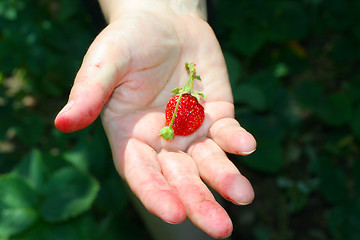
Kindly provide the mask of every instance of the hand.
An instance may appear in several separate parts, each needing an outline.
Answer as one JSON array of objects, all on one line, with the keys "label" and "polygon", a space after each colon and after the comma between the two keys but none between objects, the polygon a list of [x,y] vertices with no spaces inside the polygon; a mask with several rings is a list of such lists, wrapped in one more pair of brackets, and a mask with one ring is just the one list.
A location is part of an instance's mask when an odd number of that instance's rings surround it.
[{"label": "hand", "polygon": [[[220,47],[212,30],[204,20],[196,17],[163,12],[139,11],[123,15],[110,23],[99,35],[88,50],[71,91],[68,103],[56,118],[55,124],[58,129],[65,132],[76,131],[91,124],[101,112],[102,121],[110,143],[116,168],[129,185],[131,189],[149,211],[169,223],[181,223],[187,216],[195,225],[213,237],[226,237],[232,233],[232,223],[227,213],[216,201],[204,182],[218,192],[225,198],[239,205],[249,204],[255,196],[249,181],[238,170],[227,157],[225,152],[246,155],[255,150],[256,142],[252,135],[242,128],[234,118],[234,106],[225,63]],[[172,97],[171,89],[183,86],[188,77],[184,67],[185,61],[197,63],[197,72],[203,80],[195,82],[194,89],[202,91],[206,96],[202,103],[205,109],[205,121],[198,131],[187,137],[175,136],[172,141],[165,141],[159,135],[159,131],[165,124],[164,110],[168,100]]]}]

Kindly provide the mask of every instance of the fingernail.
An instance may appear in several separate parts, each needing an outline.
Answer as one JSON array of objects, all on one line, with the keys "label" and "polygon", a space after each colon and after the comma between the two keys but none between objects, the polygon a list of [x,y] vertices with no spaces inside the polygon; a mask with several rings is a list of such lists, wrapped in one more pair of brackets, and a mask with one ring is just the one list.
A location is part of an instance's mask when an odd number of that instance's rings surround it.
[{"label": "fingernail", "polygon": [[241,206],[245,206],[250,204],[253,202],[244,202],[246,203],[242,202],[236,202],[237,205]]},{"label": "fingernail", "polygon": [[254,152],[255,152],[256,149],[254,149],[254,150],[246,152],[242,152],[243,155],[249,155]]},{"label": "fingernail", "polygon": [[63,113],[69,111],[74,104],[74,100],[70,100],[63,108],[60,112],[61,113]]}]

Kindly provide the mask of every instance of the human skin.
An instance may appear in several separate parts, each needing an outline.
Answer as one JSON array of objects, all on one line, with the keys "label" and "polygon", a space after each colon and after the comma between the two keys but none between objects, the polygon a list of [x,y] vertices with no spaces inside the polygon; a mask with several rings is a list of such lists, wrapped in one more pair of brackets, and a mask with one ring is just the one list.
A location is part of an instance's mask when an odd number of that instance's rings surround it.
[{"label": "human skin", "polygon": [[[227,213],[215,199],[205,183],[218,192],[226,199],[238,205],[244,205],[253,201],[254,193],[250,183],[226,156],[225,152],[243,155],[248,155],[256,149],[256,140],[234,118],[234,109],[232,95],[226,66],[220,46],[211,27],[206,22],[202,1],[192,1],[188,4],[184,1],[155,1],[143,0],[128,1],[102,0],[100,4],[109,24],[97,37],[88,50],[74,82],[67,105],[61,110],[55,120],[56,127],[62,132],[73,132],[88,126],[100,115],[111,147],[115,166],[119,173],[142,203],[146,209],[166,222],[175,224],[184,221],[187,216],[194,225],[213,237],[222,238],[229,236],[233,228],[231,220]],[[170,90],[183,86],[188,77],[184,67],[185,62],[193,62],[197,64],[197,73],[203,80],[194,82],[194,89],[202,91],[206,96],[201,102],[205,110],[205,119],[201,127],[194,133],[185,137],[177,136],[171,141],[166,141],[159,136],[159,131],[165,124],[164,110],[169,99],[173,96]]]}]

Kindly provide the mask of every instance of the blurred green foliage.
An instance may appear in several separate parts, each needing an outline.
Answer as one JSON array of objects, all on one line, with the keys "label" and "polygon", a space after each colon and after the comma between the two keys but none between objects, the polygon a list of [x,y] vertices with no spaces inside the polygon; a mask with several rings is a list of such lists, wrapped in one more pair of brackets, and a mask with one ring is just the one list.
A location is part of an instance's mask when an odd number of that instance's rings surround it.
[{"label": "blurred green foliage", "polygon": [[[262,240],[303,239],[345,239],[354,240],[360,237],[360,76],[360,14],[360,2],[355,0],[267,0],[224,0],[216,2],[216,32],[224,52],[233,89],[237,118],[244,127],[254,134],[258,142],[257,151],[249,157],[229,156],[253,184],[257,195],[253,204],[243,207],[227,206],[234,222],[234,239]],[[100,122],[96,122],[86,129],[74,134],[62,134],[53,127],[53,118],[64,103],[85,51],[96,34],[80,1],[54,0],[1,0],[0,6],[0,239],[68,239],[146,239],[147,234],[130,206],[126,191],[113,166],[109,146]]]},{"label": "blurred green foliage", "polygon": [[281,239],[360,239],[359,189],[360,185],[360,137],[359,133],[360,79],[359,65],[360,61],[360,39],[359,16],[360,2],[343,0],[308,0],[296,1],[272,0],[270,1],[220,1],[217,7],[216,30],[227,61],[236,107],[236,117],[244,127],[254,134],[258,142],[257,152],[247,157],[231,156],[239,167],[254,185],[257,196],[254,203],[244,209],[235,208],[232,215],[235,220],[235,236],[239,239],[254,239],[258,240]]},{"label": "blurred green foliage", "polygon": [[81,1],[55,0],[1,0],[0,8],[0,133],[0,239],[29,240],[49,240],[64,239],[68,240],[123,239],[146,239],[147,234],[129,203],[125,188],[114,168],[110,151],[106,137],[99,121],[86,129],[74,134],[64,134],[55,129],[53,121],[57,112],[65,103],[75,75],[85,53],[96,33]]}]

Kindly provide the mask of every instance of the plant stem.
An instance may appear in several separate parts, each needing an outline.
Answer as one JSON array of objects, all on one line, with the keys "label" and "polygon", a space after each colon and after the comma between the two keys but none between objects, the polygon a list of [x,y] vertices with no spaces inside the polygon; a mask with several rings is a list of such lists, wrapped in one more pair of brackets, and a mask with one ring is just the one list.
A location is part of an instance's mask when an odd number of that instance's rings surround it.
[{"label": "plant stem", "polygon": [[[193,82],[195,73],[192,71],[190,71],[190,75],[184,87],[182,88],[177,101],[173,115],[170,123],[169,126],[171,128],[175,119],[176,115],[179,105],[182,95],[185,93],[185,89],[189,88],[191,90],[187,90],[186,92],[192,92],[193,86]],[[190,87],[187,86],[190,84]]]}]

